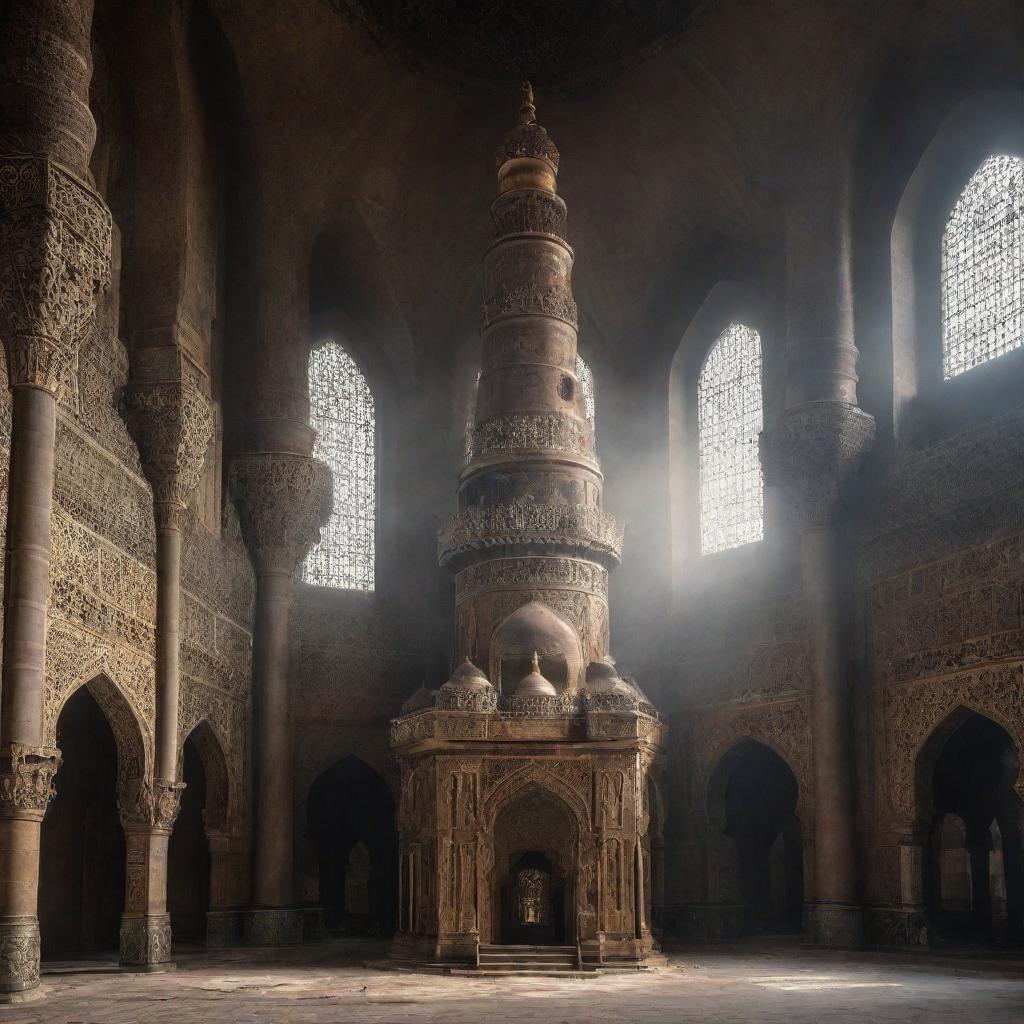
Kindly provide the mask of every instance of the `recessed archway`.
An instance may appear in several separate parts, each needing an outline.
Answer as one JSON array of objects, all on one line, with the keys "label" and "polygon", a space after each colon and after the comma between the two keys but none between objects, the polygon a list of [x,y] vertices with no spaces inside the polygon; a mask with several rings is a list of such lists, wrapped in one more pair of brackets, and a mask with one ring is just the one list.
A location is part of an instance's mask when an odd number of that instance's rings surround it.
[{"label": "recessed archway", "polygon": [[[800,787],[789,765],[772,748],[748,738],[735,745],[721,758],[712,774],[708,785],[709,860],[714,859],[721,875],[715,894],[730,918],[723,931],[751,936],[799,934],[802,928],[803,906],[803,856],[801,824],[796,813]],[[736,912],[729,915],[730,903]]]},{"label": "recessed archway", "polygon": [[119,756],[115,736],[107,717],[87,687],[81,687],[66,701],[57,721],[57,742],[62,754],[62,765],[55,779],[55,795],[43,821],[40,841],[39,914],[42,958],[51,959],[80,953],[117,952],[122,911],[124,906],[126,859],[124,835],[119,817],[117,794]]},{"label": "recessed archway", "polygon": [[209,908],[210,874],[210,853],[206,830],[206,812],[209,801],[209,785],[200,746],[192,734],[185,741],[182,753],[182,779],[186,787],[182,792],[179,812],[168,845],[168,880],[167,903],[173,938],[176,943],[194,944],[206,942],[206,915]]},{"label": "recessed archway", "polygon": [[325,912],[328,929],[335,934],[371,934],[386,938],[392,934],[396,925],[397,838],[394,803],[389,787],[379,774],[357,757],[349,756],[322,773],[311,786],[306,805],[307,827],[318,857],[320,900]]}]

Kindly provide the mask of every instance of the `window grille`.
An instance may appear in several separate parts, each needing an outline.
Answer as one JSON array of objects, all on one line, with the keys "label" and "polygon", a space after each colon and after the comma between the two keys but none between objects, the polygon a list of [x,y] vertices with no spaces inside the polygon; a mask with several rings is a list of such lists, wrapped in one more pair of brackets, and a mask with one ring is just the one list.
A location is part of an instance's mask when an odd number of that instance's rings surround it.
[{"label": "window grille", "polygon": [[948,379],[1024,345],[1024,160],[998,155],[987,158],[967,183],[951,213],[942,237],[942,314],[944,379]]},{"label": "window grille", "polygon": [[701,550],[706,554],[758,541],[763,538],[763,481],[758,449],[758,437],[763,425],[760,336],[755,329],[733,322],[718,338],[705,360],[698,383],[699,478]]},{"label": "window grille", "polygon": [[593,374],[587,363],[577,353],[575,371],[583,395],[586,418],[593,429],[595,423],[595,415],[596,407]]},{"label": "window grille", "polygon": [[311,351],[309,363],[310,421],[317,433],[313,454],[329,465],[334,475],[333,489],[334,503],[332,515],[322,530],[320,543],[310,551],[303,566],[302,581],[318,586],[369,591],[374,590],[376,488],[375,427],[374,403],[366,379],[343,347],[333,340]]}]

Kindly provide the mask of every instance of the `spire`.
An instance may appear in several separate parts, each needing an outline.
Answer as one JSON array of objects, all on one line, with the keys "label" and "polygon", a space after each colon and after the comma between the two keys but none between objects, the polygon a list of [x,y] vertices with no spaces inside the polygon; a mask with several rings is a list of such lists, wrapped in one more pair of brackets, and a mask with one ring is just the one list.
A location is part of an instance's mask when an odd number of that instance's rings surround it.
[{"label": "spire", "polygon": [[532,656],[531,671],[538,674],[540,670],[538,654],[535,650]]},{"label": "spire", "polygon": [[522,101],[519,114],[520,124],[527,125],[536,124],[536,109],[532,86],[529,81],[524,81],[521,86],[522,94]]}]

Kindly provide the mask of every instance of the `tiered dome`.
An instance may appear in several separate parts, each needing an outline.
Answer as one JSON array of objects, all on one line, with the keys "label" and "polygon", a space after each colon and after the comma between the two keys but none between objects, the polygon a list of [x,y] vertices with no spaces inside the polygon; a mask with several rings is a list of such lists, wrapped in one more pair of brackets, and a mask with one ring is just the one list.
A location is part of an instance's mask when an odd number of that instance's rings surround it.
[{"label": "tiered dome", "polygon": [[553,684],[542,675],[539,664],[538,654],[534,652],[532,658],[531,672],[522,678],[515,690],[514,697],[546,696],[556,696],[557,692]]}]

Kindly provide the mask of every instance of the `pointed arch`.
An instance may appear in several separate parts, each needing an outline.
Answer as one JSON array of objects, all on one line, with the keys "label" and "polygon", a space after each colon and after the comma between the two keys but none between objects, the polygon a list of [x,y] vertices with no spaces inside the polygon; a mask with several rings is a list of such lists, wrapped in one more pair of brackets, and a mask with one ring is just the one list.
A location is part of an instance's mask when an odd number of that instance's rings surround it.
[{"label": "pointed arch", "polygon": [[365,376],[342,344],[332,338],[311,349],[308,367],[311,425],[317,432],[312,454],[329,465],[333,473],[334,501],[331,517],[322,529],[320,542],[310,551],[304,563],[302,577],[305,583],[340,589],[372,591],[375,585],[375,541],[377,485],[376,462],[376,425],[374,399]]},{"label": "pointed arch", "polygon": [[191,739],[199,755],[206,779],[206,800],[204,810],[205,825],[208,832],[223,832],[227,830],[236,810],[233,806],[229,769],[223,741],[208,719],[203,719],[183,738],[178,753],[178,778],[182,776],[182,760],[185,741]]},{"label": "pointed arch", "polygon": [[531,600],[516,609],[495,626],[488,641],[489,678],[499,690],[511,691],[505,685],[506,681],[513,687],[520,677],[507,681],[502,679],[502,664],[505,658],[515,658],[527,663],[534,652],[541,658],[542,672],[552,671],[551,681],[556,683],[561,666],[554,663],[564,662],[566,688],[573,689],[579,685],[585,665],[580,637],[573,625],[557,611],[541,601]]},{"label": "pointed arch", "polygon": [[501,780],[488,796],[482,808],[482,818],[492,833],[498,815],[504,807],[513,803],[532,788],[539,789],[558,799],[567,806],[582,836],[590,827],[590,807],[586,800],[564,781],[547,770],[542,763],[534,761],[521,766]]}]

